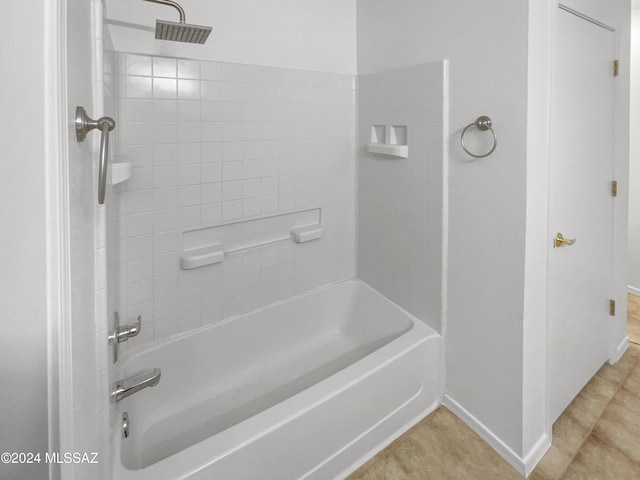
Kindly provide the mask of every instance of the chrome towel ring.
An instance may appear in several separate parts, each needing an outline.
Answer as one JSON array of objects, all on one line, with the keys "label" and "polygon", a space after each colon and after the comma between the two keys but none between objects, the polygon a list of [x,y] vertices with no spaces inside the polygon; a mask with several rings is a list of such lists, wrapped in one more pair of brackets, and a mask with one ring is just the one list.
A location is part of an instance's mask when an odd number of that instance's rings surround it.
[{"label": "chrome towel ring", "polygon": [[[480,116],[475,122],[470,124],[463,129],[461,136],[461,141],[462,147],[465,152],[471,156],[475,158],[484,158],[490,155],[495,151],[498,142],[496,133],[492,127],[492,120],[487,116]],[[465,146],[464,137],[467,131],[473,126],[477,127],[480,131],[485,131],[489,130],[493,136],[493,145],[489,152],[485,154],[479,155],[470,152]]]}]

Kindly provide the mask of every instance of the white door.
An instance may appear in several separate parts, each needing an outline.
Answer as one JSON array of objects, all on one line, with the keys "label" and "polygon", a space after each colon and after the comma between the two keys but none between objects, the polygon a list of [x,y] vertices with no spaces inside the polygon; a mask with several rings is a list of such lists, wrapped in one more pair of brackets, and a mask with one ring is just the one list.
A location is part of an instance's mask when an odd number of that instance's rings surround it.
[{"label": "white door", "polygon": [[550,212],[549,217],[550,235],[560,233],[567,239],[576,239],[575,244],[552,248],[549,261],[548,306],[550,396],[551,418],[555,420],[608,358],[608,341],[609,303],[612,281],[612,257],[613,199],[611,191],[613,176],[615,78],[613,74],[614,46],[614,32],[563,10],[558,9],[551,114]]}]

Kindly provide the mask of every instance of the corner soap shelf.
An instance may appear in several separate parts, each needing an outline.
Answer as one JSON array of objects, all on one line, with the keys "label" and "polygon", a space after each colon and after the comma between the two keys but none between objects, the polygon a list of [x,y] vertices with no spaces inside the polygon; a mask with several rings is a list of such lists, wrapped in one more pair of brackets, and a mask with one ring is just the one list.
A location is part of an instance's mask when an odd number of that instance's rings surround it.
[{"label": "corner soap shelf", "polygon": [[402,158],[408,158],[407,131],[407,126],[385,125],[372,125],[371,130],[371,141],[367,146],[367,151],[373,153],[387,155]]}]

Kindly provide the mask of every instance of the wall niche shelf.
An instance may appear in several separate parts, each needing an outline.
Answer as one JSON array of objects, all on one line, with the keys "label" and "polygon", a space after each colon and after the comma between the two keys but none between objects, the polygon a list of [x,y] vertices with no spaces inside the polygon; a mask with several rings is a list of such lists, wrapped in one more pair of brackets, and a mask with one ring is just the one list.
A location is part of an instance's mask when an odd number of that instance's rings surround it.
[{"label": "wall niche shelf", "polygon": [[386,155],[401,158],[408,158],[407,131],[407,126],[403,125],[372,125],[371,130],[371,141],[367,146],[367,151],[373,153]]}]

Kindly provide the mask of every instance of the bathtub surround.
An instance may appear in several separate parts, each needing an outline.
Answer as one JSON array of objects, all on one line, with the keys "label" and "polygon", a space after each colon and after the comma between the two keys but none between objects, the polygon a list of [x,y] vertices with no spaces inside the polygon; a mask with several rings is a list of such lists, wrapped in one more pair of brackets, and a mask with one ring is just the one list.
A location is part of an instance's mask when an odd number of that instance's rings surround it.
[{"label": "bathtub surround", "polygon": [[[129,349],[140,349],[180,333],[269,305],[317,287],[352,277],[355,270],[355,77],[351,75],[118,53],[118,116],[120,123],[118,155],[133,163],[133,177],[120,188],[121,223],[121,308],[127,319],[143,315],[142,333],[125,346]],[[324,234],[322,241],[298,244],[288,241],[231,255],[222,263],[191,270],[180,270],[179,259],[184,231],[296,211],[320,207]]]},{"label": "bathtub surround", "polygon": [[[429,64],[359,76],[359,148],[358,276],[376,289],[439,332],[443,332],[446,313],[446,279],[448,203],[448,146],[445,139],[448,129],[448,64],[445,60]],[[405,129],[404,141],[408,146],[408,158],[398,158],[367,152],[366,146],[371,140],[371,132],[375,125],[390,125]]]}]

